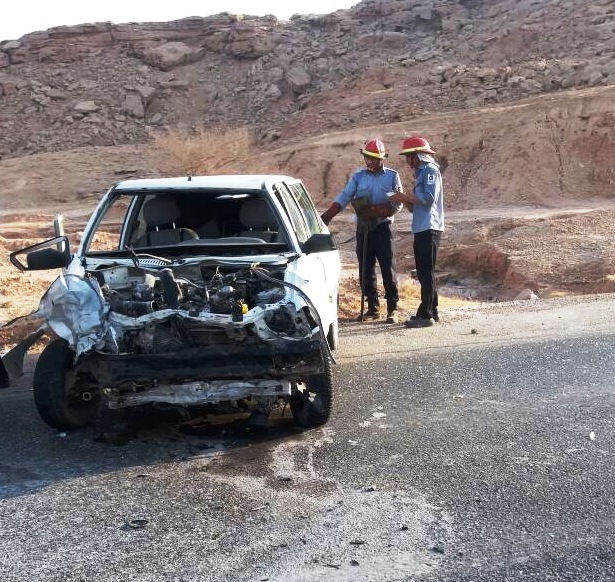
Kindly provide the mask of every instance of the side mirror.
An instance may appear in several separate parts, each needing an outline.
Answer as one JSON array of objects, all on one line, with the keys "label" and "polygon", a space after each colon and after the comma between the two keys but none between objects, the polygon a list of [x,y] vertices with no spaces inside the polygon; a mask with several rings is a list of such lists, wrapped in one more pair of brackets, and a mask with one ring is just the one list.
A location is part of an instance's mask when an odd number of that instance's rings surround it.
[{"label": "side mirror", "polygon": [[326,233],[320,233],[318,234],[314,234],[304,243],[301,246],[302,251],[306,254],[310,254],[316,252],[323,252],[336,250],[337,246],[332,234]]},{"label": "side mirror", "polygon": [[[15,251],[9,255],[10,262],[21,271],[44,270],[58,268],[66,268],[71,261],[71,257],[69,241],[66,236],[57,236],[52,239]],[[25,255],[25,264],[17,258],[21,255]]]}]

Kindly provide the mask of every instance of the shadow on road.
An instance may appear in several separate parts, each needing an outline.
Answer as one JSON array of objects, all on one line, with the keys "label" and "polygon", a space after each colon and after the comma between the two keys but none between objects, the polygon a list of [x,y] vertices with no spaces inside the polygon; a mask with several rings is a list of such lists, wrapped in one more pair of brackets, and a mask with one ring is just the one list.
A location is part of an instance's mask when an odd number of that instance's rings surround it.
[{"label": "shadow on road", "polygon": [[11,388],[0,390],[0,416],[2,427],[0,434],[0,499],[32,493],[57,481],[114,472],[127,469],[229,454],[251,446],[251,455],[266,447],[252,446],[261,443],[274,443],[298,436],[302,432],[295,426],[289,408],[272,412],[266,428],[253,427],[248,424],[248,415],[214,415],[195,410],[189,417],[175,409],[158,409],[151,407],[113,411],[104,409],[93,424],[85,428],[69,432],[60,432],[48,426],[40,419],[34,404],[31,385],[36,355],[28,354],[24,368],[24,376],[11,384]]}]

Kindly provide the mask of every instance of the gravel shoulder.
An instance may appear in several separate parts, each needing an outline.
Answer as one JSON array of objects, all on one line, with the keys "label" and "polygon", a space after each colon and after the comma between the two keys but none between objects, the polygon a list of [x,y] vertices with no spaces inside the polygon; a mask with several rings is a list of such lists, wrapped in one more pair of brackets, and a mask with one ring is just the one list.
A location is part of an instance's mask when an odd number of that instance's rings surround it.
[{"label": "gravel shoulder", "polygon": [[612,322],[615,315],[615,296],[610,293],[580,296],[496,303],[469,303],[465,305],[448,307],[442,311],[442,321],[430,328],[406,329],[403,324],[392,326],[381,322],[345,323],[345,341],[341,342],[334,356],[338,362],[358,358],[379,358],[384,355],[398,354],[402,356],[412,351],[439,350],[448,350],[462,345],[505,344],[551,338],[570,338],[582,335],[607,333],[612,330]]}]

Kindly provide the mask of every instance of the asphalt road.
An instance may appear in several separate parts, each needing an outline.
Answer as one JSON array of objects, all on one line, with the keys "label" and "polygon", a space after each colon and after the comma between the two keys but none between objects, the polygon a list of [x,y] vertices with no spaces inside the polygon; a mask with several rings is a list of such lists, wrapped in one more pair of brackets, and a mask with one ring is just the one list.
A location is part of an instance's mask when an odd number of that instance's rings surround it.
[{"label": "asphalt road", "polygon": [[332,421],[320,430],[299,432],[286,414],[274,418],[266,434],[253,434],[240,422],[178,425],[181,419],[168,415],[103,419],[91,428],[66,434],[50,429],[38,419],[28,387],[30,371],[17,386],[0,391],[0,581],[339,581],[590,581],[615,580],[614,438],[613,434],[615,325],[602,321],[602,326],[568,329],[566,334],[489,341],[471,322],[443,323],[437,331],[394,329],[376,324],[348,324],[342,327],[342,346],[335,370],[337,396]]}]

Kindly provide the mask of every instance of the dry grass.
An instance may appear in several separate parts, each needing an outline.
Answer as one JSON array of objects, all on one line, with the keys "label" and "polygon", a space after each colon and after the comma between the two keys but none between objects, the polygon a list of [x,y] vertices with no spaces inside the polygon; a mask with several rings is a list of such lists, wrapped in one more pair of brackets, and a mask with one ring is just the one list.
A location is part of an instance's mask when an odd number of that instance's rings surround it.
[{"label": "dry grass", "polygon": [[[339,292],[339,316],[341,321],[346,321],[354,319],[360,312],[361,298],[358,276],[352,276],[341,281]],[[420,286],[416,280],[408,279],[400,282],[398,286],[399,294],[398,309],[403,316],[415,313],[420,301]],[[440,309],[463,304],[468,304],[467,300],[456,297],[447,297],[439,293],[439,299]],[[386,304],[381,299],[381,314],[386,311]],[[379,293],[382,298],[384,295],[384,290],[379,287]]]},{"label": "dry grass", "polygon": [[253,137],[247,128],[240,129],[202,129],[191,132],[186,132],[174,130],[154,135],[154,157],[159,170],[168,175],[203,175],[221,173],[232,173],[238,164],[244,161],[251,152]]}]

